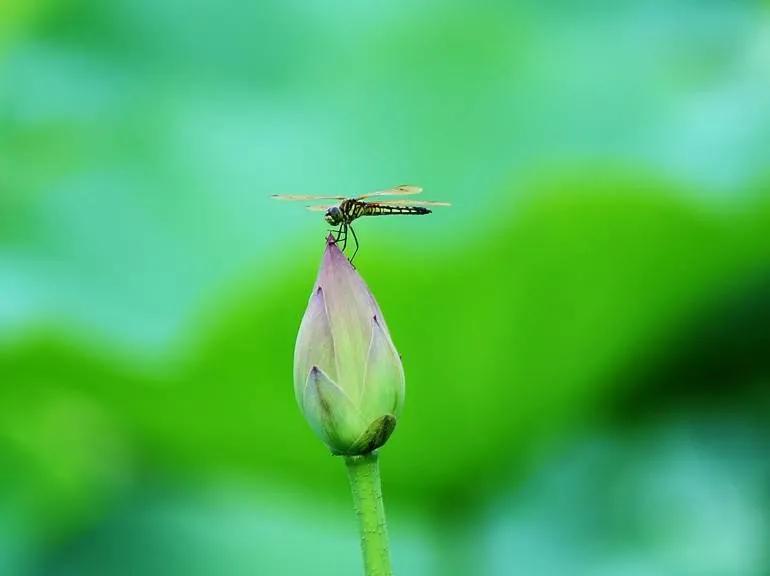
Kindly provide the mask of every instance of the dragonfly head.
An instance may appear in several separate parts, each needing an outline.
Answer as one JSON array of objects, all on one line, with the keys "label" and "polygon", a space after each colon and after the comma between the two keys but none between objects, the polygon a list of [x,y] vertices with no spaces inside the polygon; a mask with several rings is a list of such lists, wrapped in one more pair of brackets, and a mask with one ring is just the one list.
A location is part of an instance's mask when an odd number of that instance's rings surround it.
[{"label": "dragonfly head", "polygon": [[327,223],[334,226],[341,224],[343,220],[342,212],[339,207],[333,206],[326,211],[324,217]]}]

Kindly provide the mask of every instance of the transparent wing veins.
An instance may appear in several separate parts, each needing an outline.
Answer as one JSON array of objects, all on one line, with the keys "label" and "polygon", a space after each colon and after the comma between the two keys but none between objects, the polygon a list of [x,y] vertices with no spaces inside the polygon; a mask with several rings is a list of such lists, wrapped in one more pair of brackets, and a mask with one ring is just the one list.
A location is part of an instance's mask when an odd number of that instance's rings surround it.
[{"label": "transparent wing veins", "polygon": [[305,201],[328,200],[343,200],[347,197],[341,196],[308,195],[279,194],[271,195],[273,199],[285,201]]},{"label": "transparent wing veins", "polygon": [[422,187],[411,185],[399,185],[392,188],[368,193],[357,197],[359,199],[383,196],[402,195],[412,195],[422,193]]}]

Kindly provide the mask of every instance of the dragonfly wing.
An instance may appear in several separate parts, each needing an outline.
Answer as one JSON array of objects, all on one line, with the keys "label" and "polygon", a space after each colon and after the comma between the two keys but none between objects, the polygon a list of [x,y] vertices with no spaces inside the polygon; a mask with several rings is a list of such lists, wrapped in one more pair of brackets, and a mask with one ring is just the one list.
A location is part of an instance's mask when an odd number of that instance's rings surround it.
[{"label": "dragonfly wing", "polygon": [[363,199],[373,197],[399,195],[412,195],[422,193],[422,188],[418,186],[408,185],[400,185],[389,189],[372,192],[359,196],[358,199]]},{"label": "dragonfly wing", "polygon": [[447,206],[445,207],[451,206],[451,203],[445,202],[432,201],[414,200],[384,200],[380,201],[372,202],[369,204],[395,205],[404,206],[437,206],[435,207]]},{"label": "dragonfly wing", "polygon": [[335,204],[331,204],[333,205],[320,205],[306,206],[306,209],[310,211],[317,212],[324,212],[333,207],[337,205]]},{"label": "dragonfly wing", "polygon": [[291,201],[304,201],[327,200],[343,200],[346,198],[343,196],[330,196],[308,195],[275,194],[271,197],[278,200]]}]

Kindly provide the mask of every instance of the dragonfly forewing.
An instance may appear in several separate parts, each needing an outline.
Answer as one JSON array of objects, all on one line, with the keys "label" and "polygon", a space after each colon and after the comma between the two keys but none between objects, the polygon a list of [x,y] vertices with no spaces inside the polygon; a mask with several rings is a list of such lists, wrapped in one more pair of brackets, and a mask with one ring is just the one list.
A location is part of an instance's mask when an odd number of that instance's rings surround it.
[{"label": "dragonfly forewing", "polygon": [[305,201],[328,200],[345,200],[346,196],[334,196],[312,195],[303,195],[281,194],[275,194],[271,197],[277,200],[290,201]]},{"label": "dragonfly forewing", "polygon": [[399,195],[412,195],[422,193],[422,187],[411,185],[400,185],[389,189],[372,192],[358,196],[357,199],[364,199],[374,197]]}]

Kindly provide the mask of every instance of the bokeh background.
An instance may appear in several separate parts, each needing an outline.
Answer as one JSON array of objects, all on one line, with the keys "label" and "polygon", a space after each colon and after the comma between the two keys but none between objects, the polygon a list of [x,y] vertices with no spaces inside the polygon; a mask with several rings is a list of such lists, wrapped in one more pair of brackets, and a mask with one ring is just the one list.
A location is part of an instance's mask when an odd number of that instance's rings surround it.
[{"label": "bokeh background", "polygon": [[423,185],[428,198],[454,204],[426,218],[374,219],[358,225],[362,246],[356,263],[382,305],[407,373],[407,409],[381,458],[395,567],[400,575],[673,575],[750,576],[770,573],[770,4],[756,1],[592,2],[376,2],[81,0],[1,0],[0,5],[0,575],[52,575],[360,574],[358,539],[344,468],[313,436],[293,402],[291,368],[294,340],[320,260],[326,227],[317,214],[269,200],[272,193],[359,193],[404,182]]}]

